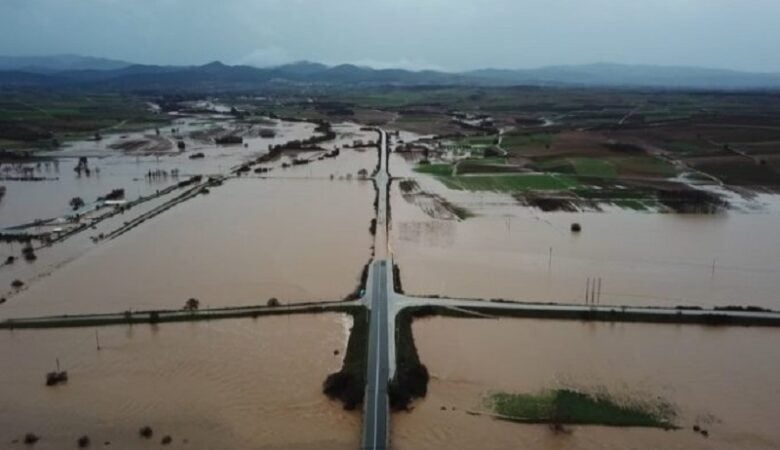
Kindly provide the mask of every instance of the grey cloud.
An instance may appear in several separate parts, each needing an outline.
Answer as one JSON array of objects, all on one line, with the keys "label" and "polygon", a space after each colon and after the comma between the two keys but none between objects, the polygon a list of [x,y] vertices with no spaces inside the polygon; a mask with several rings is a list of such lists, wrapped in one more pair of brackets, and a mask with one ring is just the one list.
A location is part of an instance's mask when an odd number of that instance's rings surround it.
[{"label": "grey cloud", "polygon": [[76,53],[119,58],[144,63],[173,64],[196,64],[217,60],[265,65],[303,59],[332,63],[357,62],[380,65],[397,62],[409,68],[439,68],[456,70],[490,66],[521,68],[552,64],[574,64],[604,61],[625,63],[678,64],[780,72],[780,28],[775,24],[780,15],[780,1],[772,0],[298,0],[5,0],[0,3],[0,54],[14,55],[27,54]]}]

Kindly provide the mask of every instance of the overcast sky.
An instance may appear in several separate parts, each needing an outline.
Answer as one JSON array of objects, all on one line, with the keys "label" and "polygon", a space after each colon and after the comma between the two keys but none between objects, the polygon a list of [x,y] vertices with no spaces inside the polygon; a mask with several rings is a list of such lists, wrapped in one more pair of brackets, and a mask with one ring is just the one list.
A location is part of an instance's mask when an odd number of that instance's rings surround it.
[{"label": "overcast sky", "polygon": [[605,62],[703,66],[758,71],[780,71],[780,0],[0,0],[0,55],[15,55],[71,53],[117,58],[142,63],[169,64],[200,64],[215,60],[264,66],[304,59],[329,63],[349,62],[379,67],[427,68],[457,70],[486,67],[527,68],[548,65]]}]

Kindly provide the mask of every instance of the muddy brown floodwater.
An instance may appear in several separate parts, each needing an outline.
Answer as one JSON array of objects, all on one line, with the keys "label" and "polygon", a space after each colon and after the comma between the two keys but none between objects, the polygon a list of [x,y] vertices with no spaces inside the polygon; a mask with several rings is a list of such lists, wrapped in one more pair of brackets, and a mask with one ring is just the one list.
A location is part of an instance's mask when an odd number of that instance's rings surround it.
[{"label": "muddy brown floodwater", "polygon": [[181,204],[112,241],[104,242],[82,256],[38,280],[0,306],[0,318],[167,308],[181,308],[190,296],[199,299],[202,307],[234,306],[264,304],[272,296],[284,303],[342,299],[357,287],[361,270],[371,256],[371,237],[368,230],[373,211],[374,190],[369,181],[324,180],[320,179],[279,180],[233,179],[203,195]]},{"label": "muddy brown floodwater", "polygon": [[[14,226],[40,219],[48,219],[72,213],[67,203],[74,197],[80,197],[90,206],[100,197],[117,188],[124,189],[128,201],[147,195],[195,175],[227,174],[231,168],[267,152],[268,146],[281,144],[290,140],[307,138],[314,134],[314,124],[302,122],[286,122],[274,120],[271,127],[277,135],[273,138],[247,137],[244,145],[215,145],[212,141],[202,141],[189,137],[191,133],[217,126],[233,129],[237,126],[231,119],[206,117],[177,118],[167,127],[162,128],[160,137],[156,137],[155,128],[133,132],[108,134],[100,141],[83,140],[69,143],[62,150],[40,153],[53,159],[24,165],[34,169],[34,175],[47,181],[2,181],[8,190],[0,203],[0,227]],[[135,154],[111,148],[127,141],[146,140],[153,138],[165,139],[174,144],[170,150],[156,154]],[[91,175],[78,176],[74,170],[80,157],[87,157]],[[147,178],[147,173],[156,171],[179,172],[178,176]],[[174,147],[178,139],[186,144],[186,151],[180,151]],[[204,157],[200,159],[189,158],[196,153],[203,153]],[[10,170],[11,164],[3,164],[0,170]]]},{"label": "muddy brown floodwater", "polygon": [[[695,326],[590,323],[517,319],[455,319],[436,318],[415,321],[413,328],[421,359],[431,373],[428,396],[415,404],[412,412],[392,415],[394,449],[502,449],[517,448],[540,449],[562,448],[571,449],[767,449],[780,447],[780,431],[776,425],[780,410],[780,390],[777,383],[780,355],[780,330],[756,328],[719,328]],[[676,406],[678,430],[574,426],[569,434],[554,434],[546,425],[528,425],[499,421],[486,416],[469,415],[466,411],[487,412],[481,401],[487,393],[498,391],[532,393],[555,388],[575,388],[585,390],[605,390],[617,397],[650,400],[660,397]],[[696,424],[710,432],[707,439],[691,429]]]},{"label": "muddy brown floodwater", "polygon": [[[360,178],[359,171],[365,171],[366,176],[370,175],[376,167],[378,154],[376,146],[364,146],[369,142],[376,142],[378,135],[376,131],[363,130],[361,125],[347,122],[333,125],[333,131],[337,134],[335,139],[319,144],[323,151],[310,150],[306,151],[288,151],[278,160],[271,164],[264,164],[275,169],[261,176],[279,178],[331,178],[335,179]],[[337,148],[340,150],[340,156],[333,158],[319,159],[326,153]],[[295,158],[312,161],[304,165],[294,165],[287,167],[281,167],[285,163],[291,164]],[[365,145],[351,148],[358,141]]]},{"label": "muddy brown floodwater", "polygon": [[[477,216],[461,221],[429,217],[418,205],[404,200],[396,182],[392,191],[392,245],[396,262],[400,265],[404,290],[409,294],[546,302],[584,303],[588,279],[602,278],[601,304],[674,306],[679,305],[713,306],[746,305],[780,308],[777,292],[780,269],[780,237],[780,203],[777,196],[760,196],[756,202],[765,206],[757,212],[733,211],[715,215],[642,213],[622,210],[576,213],[546,213],[519,205],[507,195],[489,192],[478,193],[449,190],[433,178],[398,170],[403,175],[415,177],[422,190],[436,194],[471,211]],[[582,233],[572,233],[569,226],[576,222],[582,225]],[[397,154],[396,167],[404,167]]]},{"label": "muddy brown floodwater", "polygon": [[[95,329],[31,330],[0,333],[0,356],[5,367],[15,368],[0,372],[0,448],[24,448],[23,443],[11,444],[29,431],[41,437],[35,449],[76,448],[77,437],[88,434],[95,448],[110,440],[111,449],[159,448],[162,436],[171,435],[174,448],[211,449],[338,449],[358,447],[360,414],[344,412],[340,404],[330,401],[321,392],[321,382],[328,373],[338,369],[344,352],[350,319],[338,313],[180,324],[159,326],[99,327],[100,352],[96,350]],[[69,377],[67,384],[54,387],[44,386],[45,374],[54,369],[56,357]],[[140,438],[138,429],[148,424],[155,434],[149,443]]]}]

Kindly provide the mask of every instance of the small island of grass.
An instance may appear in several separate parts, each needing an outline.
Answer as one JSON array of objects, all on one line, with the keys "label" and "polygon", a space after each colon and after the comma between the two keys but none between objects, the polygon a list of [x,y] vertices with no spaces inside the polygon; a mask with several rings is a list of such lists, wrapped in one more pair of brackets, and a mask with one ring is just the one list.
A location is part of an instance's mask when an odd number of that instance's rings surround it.
[{"label": "small island of grass", "polygon": [[557,389],[534,394],[495,393],[486,398],[486,405],[501,419],[525,423],[541,423],[559,425],[597,425],[631,427],[675,428],[672,421],[675,415],[672,406],[662,402],[654,404],[639,402],[618,403],[606,394],[592,395],[568,389]]}]

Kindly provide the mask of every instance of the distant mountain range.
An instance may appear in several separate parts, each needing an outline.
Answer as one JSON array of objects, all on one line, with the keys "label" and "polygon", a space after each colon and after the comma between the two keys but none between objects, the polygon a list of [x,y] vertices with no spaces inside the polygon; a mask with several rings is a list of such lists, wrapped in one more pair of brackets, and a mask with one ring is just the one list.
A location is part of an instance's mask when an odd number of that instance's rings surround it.
[{"label": "distant mountain range", "polygon": [[102,58],[65,54],[67,55],[35,56],[0,56],[0,71],[22,71],[36,73],[51,73],[72,70],[114,70],[123,68],[132,64],[126,62]]},{"label": "distant mountain range", "polygon": [[757,73],[690,67],[609,64],[605,63],[573,66],[552,66],[535,69],[510,70],[506,69],[483,69],[457,73],[434,71],[414,71],[398,69],[376,69],[348,64],[332,66],[305,61],[273,67],[231,66],[216,62],[200,66],[170,66],[140,65],[109,59],[68,55],[29,57],[0,57],[0,87],[57,88],[89,88],[121,91],[127,90],[230,91],[258,89],[282,85],[378,86],[383,85],[418,86],[424,85],[531,86],[688,88],[734,90],[755,89],[780,89],[780,73]]}]

